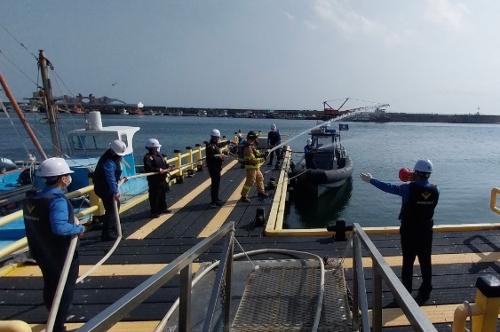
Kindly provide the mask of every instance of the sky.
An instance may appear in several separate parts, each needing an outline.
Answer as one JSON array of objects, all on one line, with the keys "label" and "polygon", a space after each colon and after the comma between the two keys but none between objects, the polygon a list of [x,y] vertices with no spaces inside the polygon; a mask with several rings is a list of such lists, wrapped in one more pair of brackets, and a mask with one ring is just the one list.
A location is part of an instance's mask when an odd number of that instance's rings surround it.
[{"label": "sky", "polygon": [[500,87],[500,2],[492,0],[461,1],[449,0],[272,0],[146,0],[74,0],[0,0],[0,70],[6,77],[17,98],[29,97],[36,87],[37,69],[33,54],[43,49],[55,68],[52,79],[54,94],[109,96],[128,102],[181,107],[285,109],[321,109],[323,100],[331,100],[334,107],[345,97],[351,97],[357,104],[389,103],[391,112],[471,114],[500,114],[498,99]]}]

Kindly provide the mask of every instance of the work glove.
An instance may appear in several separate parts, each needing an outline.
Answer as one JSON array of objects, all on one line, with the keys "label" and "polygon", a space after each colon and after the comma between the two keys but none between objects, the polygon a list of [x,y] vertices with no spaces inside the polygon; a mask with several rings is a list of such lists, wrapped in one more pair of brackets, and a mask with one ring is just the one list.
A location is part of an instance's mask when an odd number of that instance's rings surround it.
[{"label": "work glove", "polygon": [[372,177],[371,173],[362,173],[360,174],[361,180],[362,180],[368,183],[370,183],[370,182],[372,178]]}]

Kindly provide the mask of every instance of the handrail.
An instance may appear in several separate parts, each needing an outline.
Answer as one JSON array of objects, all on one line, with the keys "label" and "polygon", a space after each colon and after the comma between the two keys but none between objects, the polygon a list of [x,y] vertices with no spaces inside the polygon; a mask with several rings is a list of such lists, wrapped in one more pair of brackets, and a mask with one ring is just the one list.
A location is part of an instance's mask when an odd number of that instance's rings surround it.
[{"label": "handrail", "polygon": [[[161,287],[185,268],[189,268],[190,264],[214,244],[227,235],[233,236],[234,232],[234,221],[224,225],[217,231],[184,253],[158,272],[147,279],[138,286],[108,307],[86,323],[78,330],[83,332],[94,331],[100,331],[107,330],[140,304],[147,299]],[[187,313],[186,317],[191,316]],[[189,322],[188,324],[183,326],[189,326]]]},{"label": "handrail", "polygon": [[[23,238],[1,249],[0,250],[0,259],[9,255],[22,248],[21,243],[27,244],[26,238]],[[23,216],[23,210],[19,210],[5,216],[0,217],[0,227],[4,226],[18,220]],[[94,185],[92,184],[66,194],[67,199],[72,199],[77,198],[92,192],[94,189]],[[197,153],[200,159],[197,159],[193,164],[197,164],[203,161],[206,157],[201,154],[207,147],[199,145],[193,149],[193,153]],[[79,218],[89,215],[98,210],[98,206],[93,205],[79,212],[78,217]],[[175,175],[187,168],[192,167],[192,164],[187,164],[181,166],[181,170],[176,169],[170,172],[170,175]],[[130,179],[135,178],[140,178],[156,174],[152,172],[150,173],[140,173],[130,177]],[[177,161],[178,157],[167,159],[167,163],[173,163]]]},{"label": "handrail", "polygon": [[[386,263],[382,255],[359,224],[355,223],[353,232],[355,243],[359,240],[368,251],[372,259],[373,272],[376,280],[380,280],[380,283],[375,283],[374,288],[374,295],[373,318],[372,325],[373,331],[382,331],[382,309],[380,305],[381,301],[381,281],[384,280],[386,284],[390,289],[393,295],[400,305],[403,312],[411,324],[415,331],[430,332],[437,331],[431,322],[405,288],[390,266]],[[354,264],[360,264],[362,261],[361,249],[354,252]],[[354,293],[355,298],[353,303],[358,304],[360,299],[358,293],[366,292],[366,288]],[[368,315],[368,312],[364,312],[363,308],[354,307],[355,312],[359,309],[363,310],[362,315]],[[360,283],[358,279],[358,284],[354,287],[364,288],[364,283]],[[375,298],[377,293],[379,298]]]},{"label": "handrail", "polygon": [[500,193],[500,188],[496,187],[495,187],[491,189],[490,204],[490,209],[497,214],[500,214],[500,208],[497,207],[497,194]]}]

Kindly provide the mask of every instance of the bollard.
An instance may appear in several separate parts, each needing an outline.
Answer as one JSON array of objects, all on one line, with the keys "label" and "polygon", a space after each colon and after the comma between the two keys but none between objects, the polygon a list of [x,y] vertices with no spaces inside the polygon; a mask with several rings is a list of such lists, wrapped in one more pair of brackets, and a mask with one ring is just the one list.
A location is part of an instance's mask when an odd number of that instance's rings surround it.
[{"label": "bollard", "polygon": [[331,225],[327,226],[327,230],[330,231],[335,231],[334,238],[337,241],[346,241],[346,231],[350,231],[354,230],[352,225],[346,227],[346,223],[344,219],[338,219],[336,222],[335,226],[331,226]]},{"label": "bollard", "polygon": [[255,219],[254,224],[256,227],[261,227],[264,225],[265,221],[265,212],[264,208],[257,208],[256,211],[256,215]]},{"label": "bollard", "polygon": [[472,316],[472,331],[488,332],[492,331],[496,331],[497,316],[498,316],[500,305],[500,281],[497,276],[489,274],[479,277],[476,282],[476,289],[477,287],[475,302],[479,307],[480,311],[484,314],[480,315]]}]

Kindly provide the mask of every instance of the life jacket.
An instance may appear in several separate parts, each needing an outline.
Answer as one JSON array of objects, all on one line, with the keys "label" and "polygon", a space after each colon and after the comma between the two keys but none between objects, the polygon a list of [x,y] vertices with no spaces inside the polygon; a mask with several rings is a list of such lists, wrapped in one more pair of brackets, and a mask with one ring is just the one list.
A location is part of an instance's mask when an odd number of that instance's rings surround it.
[{"label": "life jacket", "polygon": [[73,208],[69,200],[62,194],[44,194],[34,191],[28,191],[23,206],[23,212],[25,228],[29,248],[32,255],[37,261],[59,263],[64,262],[71,239],[71,236],[65,236],[57,235],[52,232],[50,221],[50,204],[53,199],[60,198],[64,198],[68,205],[68,222],[74,225],[74,215]]},{"label": "life jacket", "polygon": [[244,161],[245,169],[259,169],[265,161],[264,158],[261,158],[262,154],[258,152],[258,151],[253,144],[246,143],[243,152]]},{"label": "life jacket", "polygon": [[435,185],[425,187],[419,186],[414,182],[409,184],[410,195],[408,201],[403,204],[401,210],[399,217],[402,227],[414,229],[428,229],[433,227],[433,217],[434,211],[439,199],[439,193]]}]

